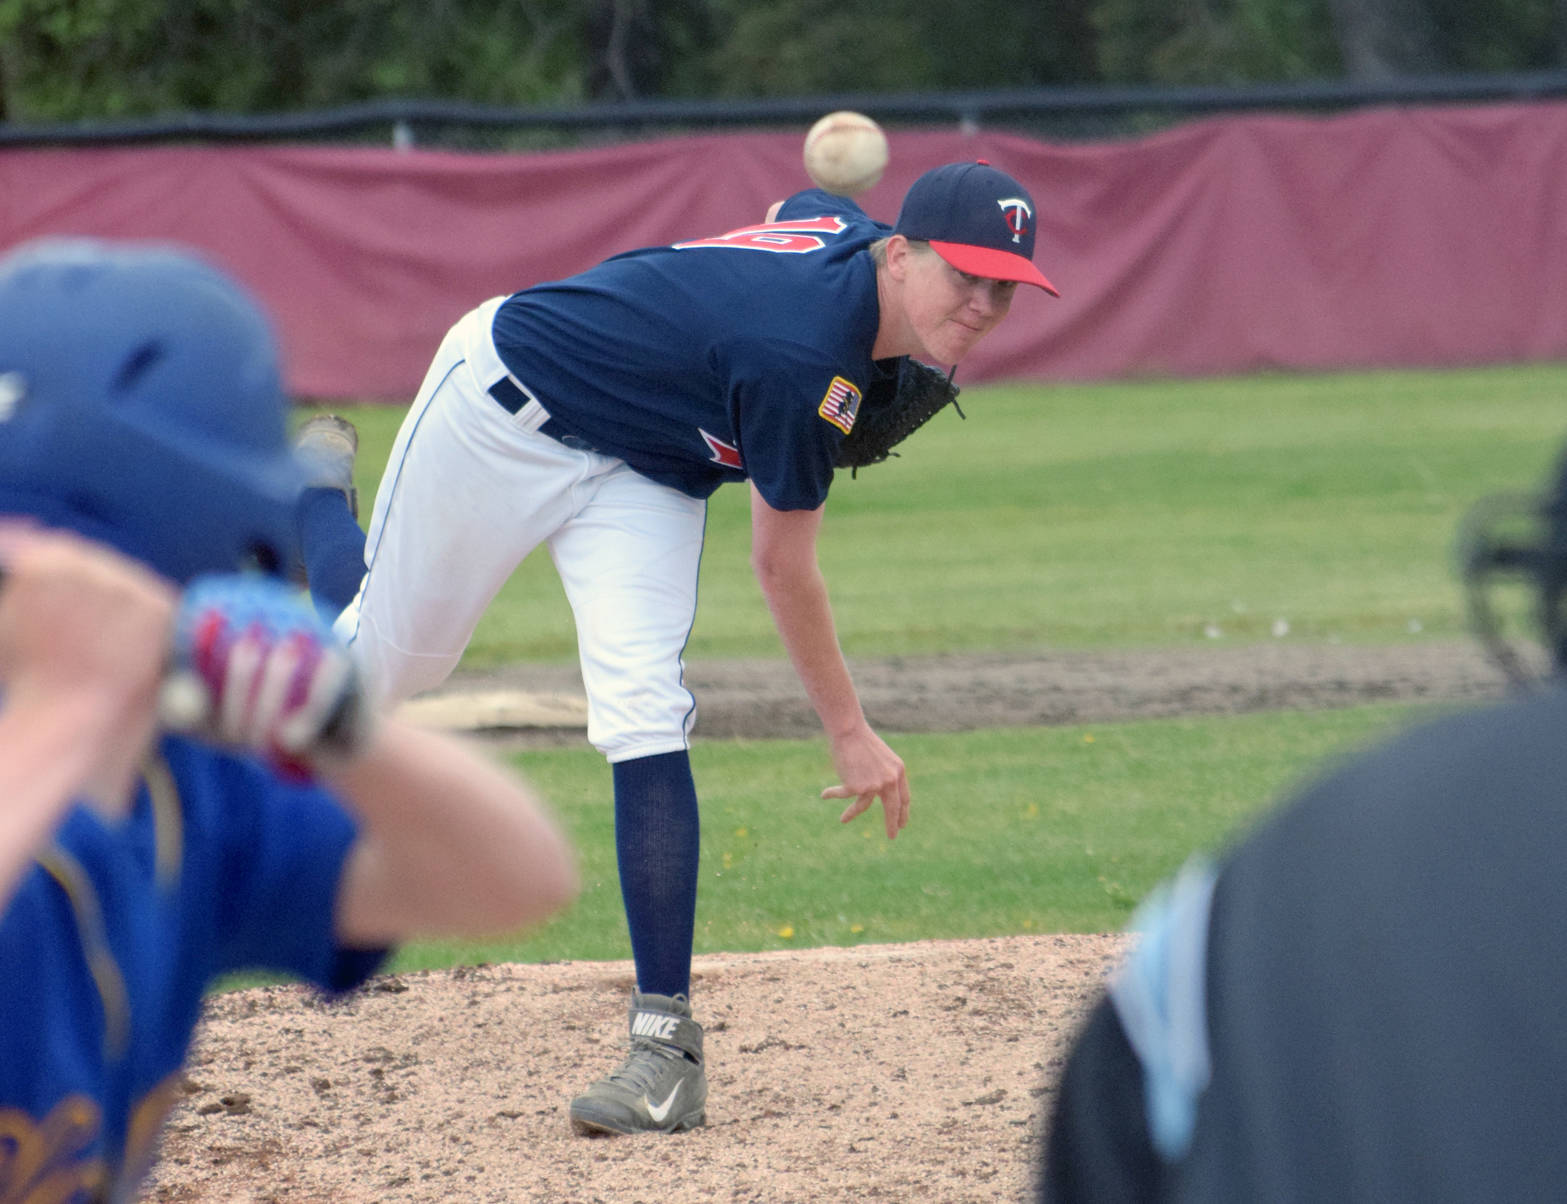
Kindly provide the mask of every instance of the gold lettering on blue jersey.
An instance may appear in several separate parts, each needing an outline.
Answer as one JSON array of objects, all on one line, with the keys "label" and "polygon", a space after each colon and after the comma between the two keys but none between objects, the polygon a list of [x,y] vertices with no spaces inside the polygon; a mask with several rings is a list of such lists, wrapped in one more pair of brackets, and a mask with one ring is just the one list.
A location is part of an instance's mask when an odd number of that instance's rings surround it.
[{"label": "gold lettering on blue jersey", "polygon": [[101,997],[105,1019],[103,1042],[105,1058],[114,1060],[124,1056],[130,1036],[130,1004],[124,978],[109,941],[102,907],[95,884],[86,870],[71,852],[56,843],[34,859],[63,889],[74,913],[85,962]]},{"label": "gold lettering on blue jersey", "polygon": [[121,1177],[127,1183],[139,1183],[151,1170],[156,1157],[159,1139],[166,1120],[184,1094],[183,1087],[185,1077],[182,1069],[168,1076],[144,1096],[132,1109],[127,1127]]},{"label": "gold lettering on blue jersey", "polygon": [[91,1151],[99,1136],[101,1116],[96,1102],[75,1093],[63,1099],[38,1123],[28,1114],[16,1108],[0,1108],[0,1204],[14,1204],[42,1200],[102,1199],[106,1194],[107,1176],[103,1160]]}]

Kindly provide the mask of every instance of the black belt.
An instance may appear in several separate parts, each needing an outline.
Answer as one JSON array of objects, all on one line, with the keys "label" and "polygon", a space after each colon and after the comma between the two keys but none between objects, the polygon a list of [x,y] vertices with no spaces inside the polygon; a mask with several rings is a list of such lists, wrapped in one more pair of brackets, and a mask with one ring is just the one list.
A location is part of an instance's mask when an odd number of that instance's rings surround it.
[{"label": "black belt", "polygon": [[532,399],[508,377],[502,377],[489,387],[488,392],[508,413],[516,414]]}]

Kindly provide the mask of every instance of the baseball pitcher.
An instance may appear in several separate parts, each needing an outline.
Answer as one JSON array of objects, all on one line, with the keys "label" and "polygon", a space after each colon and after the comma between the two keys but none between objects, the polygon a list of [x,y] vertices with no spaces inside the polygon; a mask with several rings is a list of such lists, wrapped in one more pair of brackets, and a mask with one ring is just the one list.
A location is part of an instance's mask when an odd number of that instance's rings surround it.
[{"label": "baseball pitcher", "polygon": [[702,1035],[688,1002],[698,863],[698,808],[687,751],[697,707],[683,680],[682,654],[695,618],[707,499],[724,482],[744,483],[751,491],[752,565],[785,648],[824,727],[838,780],[823,797],[846,800],[845,823],[880,802],[889,839],[907,824],[911,797],[904,762],[868,725],[838,643],[815,547],[835,469],[871,464],[954,396],[945,373],[911,366],[914,358],[952,366],[1006,316],[1019,282],[1055,292],[1034,264],[1034,202],[1019,182],[987,163],[955,163],[929,171],[908,190],[896,228],[873,221],[851,200],[814,189],[790,196],[756,225],[616,256],[576,276],[484,302],[450,329],[394,444],[363,541],[347,511],[351,436],[328,422],[304,440],[324,469],[305,505],[305,558],[316,594],[351,561],[365,571],[344,597],[336,626],[382,698],[400,699],[440,683],[457,664],[481,614],[520,561],[539,545],[547,547],[573,610],[589,710],[588,737],[613,766],[618,865],[638,983],[631,1000],[629,1060],[570,1104],[573,1125],[587,1133],[683,1130],[704,1121],[707,1092]]}]

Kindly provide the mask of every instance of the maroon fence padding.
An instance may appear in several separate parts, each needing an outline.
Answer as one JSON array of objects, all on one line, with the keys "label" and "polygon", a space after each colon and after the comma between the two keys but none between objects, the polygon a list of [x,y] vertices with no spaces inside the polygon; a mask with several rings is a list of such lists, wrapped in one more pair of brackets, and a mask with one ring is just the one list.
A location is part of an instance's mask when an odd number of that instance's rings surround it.
[{"label": "maroon fence padding", "polygon": [[[1260,116],[1208,119],[1142,139],[1086,145],[1047,143],[999,133],[892,131],[889,172],[861,201],[873,216],[892,221],[904,189],[927,166],[985,157],[1031,188],[1040,210],[1037,260],[1063,297],[1021,289],[1012,316],[975,351],[959,379],[1092,380],[1146,375],[1205,376],[1258,370],[1457,365],[1567,357],[1567,103],[1370,111],[1329,118]],[[484,298],[571,273],[620,250],[720,232],[760,220],[770,202],[806,185],[800,162],[801,132],[698,136],[563,152],[485,155],[426,150],[303,147],[109,148],[0,151],[0,248],[46,233],[172,239],[204,249],[258,293],[277,319],[290,387],[298,397],[408,401],[449,323]]]}]

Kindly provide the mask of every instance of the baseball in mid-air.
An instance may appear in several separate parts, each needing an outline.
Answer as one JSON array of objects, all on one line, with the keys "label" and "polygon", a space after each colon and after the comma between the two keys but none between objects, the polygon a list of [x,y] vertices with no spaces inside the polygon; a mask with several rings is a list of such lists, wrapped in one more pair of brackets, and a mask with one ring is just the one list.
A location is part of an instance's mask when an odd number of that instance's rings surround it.
[{"label": "baseball in mid-air", "polygon": [[804,164],[807,174],[817,187],[840,196],[853,197],[868,190],[879,181],[888,163],[889,153],[887,139],[878,124],[868,116],[852,111],[835,111],[824,116],[811,127],[804,142]]}]

